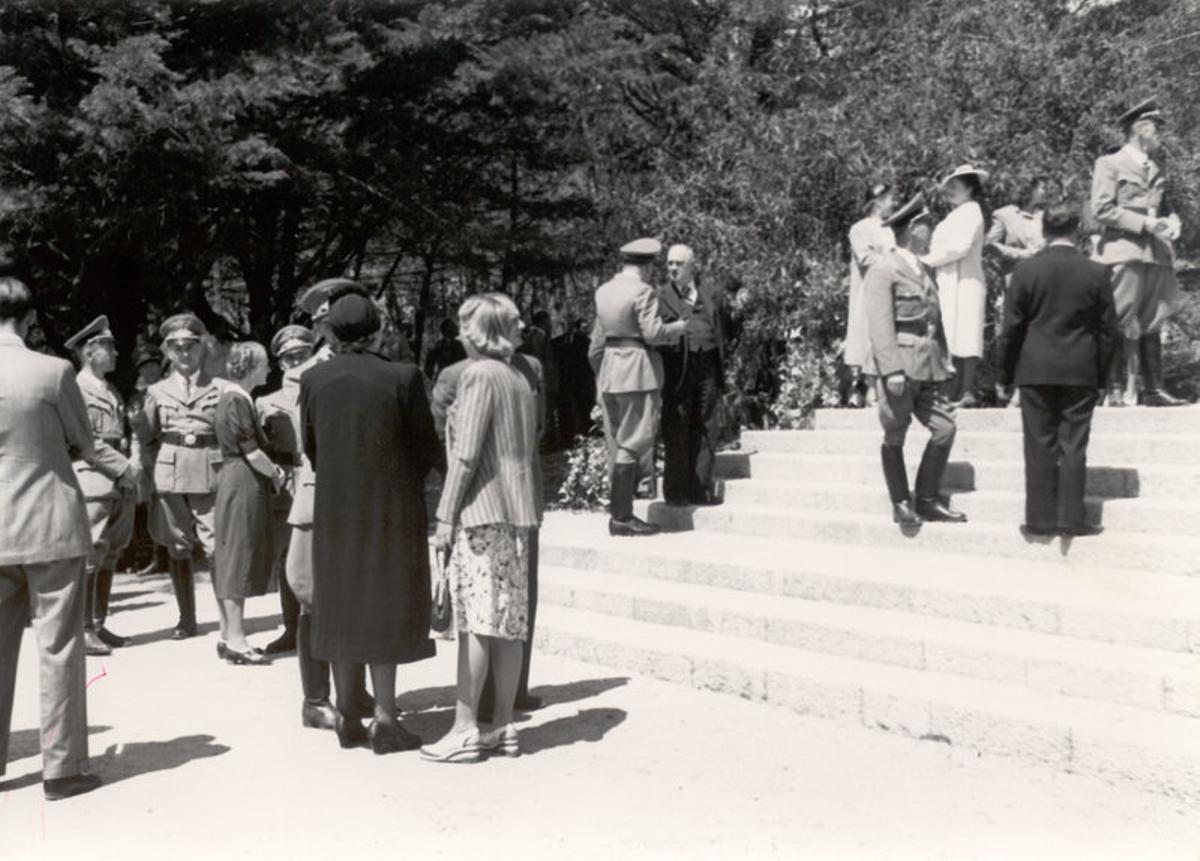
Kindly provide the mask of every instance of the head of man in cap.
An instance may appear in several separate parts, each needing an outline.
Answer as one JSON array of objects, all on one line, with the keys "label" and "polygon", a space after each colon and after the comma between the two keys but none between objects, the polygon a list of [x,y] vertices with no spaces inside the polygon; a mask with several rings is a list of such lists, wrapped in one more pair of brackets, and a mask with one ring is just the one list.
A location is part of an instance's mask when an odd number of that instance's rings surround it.
[{"label": "head of man in cap", "polygon": [[954,169],[941,183],[939,187],[944,200],[952,209],[970,201],[982,202],[984,195],[984,186],[989,176],[988,172],[977,168],[969,164],[963,164]]},{"label": "head of man in cap", "polygon": [[310,359],[314,352],[316,339],[314,333],[306,327],[293,324],[285,326],[276,333],[270,344],[272,354],[276,359],[281,369],[285,372],[301,365]]},{"label": "head of man in cap", "polygon": [[658,240],[651,238],[641,238],[628,243],[620,248],[620,255],[624,272],[631,274],[637,274],[642,281],[648,284],[652,282],[654,265],[662,250],[662,245]]},{"label": "head of man in cap", "polygon": [[159,326],[159,333],[162,338],[163,351],[170,362],[172,369],[185,377],[191,377],[201,370],[204,363],[205,353],[204,338],[208,333],[206,328],[197,316],[188,311],[170,316]]},{"label": "head of man in cap", "polygon": [[102,379],[116,368],[118,353],[115,339],[109,325],[109,321],[106,315],[100,315],[66,341],[64,346],[75,351],[82,367],[86,368],[97,377]]},{"label": "head of man in cap", "polygon": [[919,257],[928,252],[932,234],[932,215],[927,206],[924,192],[919,192],[884,221],[884,225],[892,229],[896,239],[897,246],[906,249]]},{"label": "head of man in cap", "polygon": [[1120,115],[1119,122],[1128,142],[1132,143],[1149,156],[1155,154],[1162,146],[1162,128],[1165,124],[1165,117],[1160,109],[1156,99],[1152,96]]}]

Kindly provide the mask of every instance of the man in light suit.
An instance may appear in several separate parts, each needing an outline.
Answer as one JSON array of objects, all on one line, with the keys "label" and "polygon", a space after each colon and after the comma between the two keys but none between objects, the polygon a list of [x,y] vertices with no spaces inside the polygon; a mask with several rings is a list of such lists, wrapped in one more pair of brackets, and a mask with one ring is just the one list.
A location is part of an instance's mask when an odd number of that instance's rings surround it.
[{"label": "man in light suit", "polygon": [[130,641],[104,628],[117,558],[132,538],[140,469],[126,456],[130,451],[125,408],[122,398],[105,377],[115,369],[117,356],[115,341],[106,316],[102,314],[66,341],[65,346],[76,351],[80,362],[77,382],[83,395],[94,436],[95,456],[102,465],[99,469],[83,459],[75,461],[74,467],[86,500],[94,550],[89,556],[84,610],[86,650],[89,655],[109,655],[114,647],[127,646]]},{"label": "man in light suit", "polygon": [[1128,141],[1119,151],[1096,159],[1091,194],[1091,209],[1102,230],[1095,259],[1111,268],[1117,317],[1124,337],[1119,360],[1113,363],[1106,406],[1137,405],[1139,372],[1143,381],[1141,403],[1147,406],[1179,406],[1185,402],[1164,391],[1160,331],[1164,321],[1176,311],[1182,299],[1174,270],[1173,242],[1179,238],[1181,226],[1178,216],[1171,213],[1164,197],[1165,176],[1154,156],[1161,149],[1161,127],[1165,120],[1153,97],[1130,109],[1118,119]]},{"label": "man in light suit", "polygon": [[31,611],[39,652],[41,683],[41,730],[44,795],[51,801],[93,790],[102,782],[89,772],[83,628],[85,561],[93,546],[84,498],[71,463],[74,455],[102,468],[93,448],[93,436],[86,407],[70,363],[27,350],[23,341],[34,321],[32,294],[22,282],[0,277],[0,776],[6,769],[19,652],[25,624]]},{"label": "man in light suit", "polygon": [[[869,269],[863,285],[869,336],[867,364],[877,378],[877,408],[885,439],[880,451],[883,470],[893,508],[893,520],[903,527],[913,527],[924,521],[964,522],[967,516],[950,508],[940,497],[940,486],[956,434],[954,407],[945,389],[954,374],[942,321],[937,286],[918,258],[927,252],[931,234],[931,216],[920,193],[883,222],[895,232],[897,247],[882,255]],[[914,508],[909,488],[903,448],[908,428],[914,416],[930,430],[930,438],[923,454],[915,482],[916,503]]]},{"label": "man in light suit", "polygon": [[661,410],[661,393],[664,380],[662,358],[653,347],[677,340],[686,330],[696,296],[694,284],[684,304],[682,318],[669,323],[662,321],[657,294],[648,281],[662,245],[655,239],[638,239],[621,247],[622,271],[595,291],[596,317],[589,347],[589,360],[597,379],[597,391],[611,458],[610,535],[637,536],[656,534],[660,529],[634,516],[632,507],[639,463],[652,456]]},{"label": "man in light suit", "polygon": [[684,334],[676,343],[659,347],[664,367],[662,434],[664,446],[663,498],[670,505],[714,505],[720,503],[714,488],[713,476],[720,425],[719,405],[724,382],[724,340],[721,293],[698,279],[694,251],[686,245],[675,245],[669,249],[667,257],[668,282],[657,290],[664,321],[682,320],[689,304],[687,298],[694,290],[695,300]]},{"label": "man in light suit", "polygon": [[1000,345],[1002,385],[1020,385],[1025,454],[1026,512],[1025,531],[1037,535],[1065,534],[1075,536],[1097,534],[1101,528],[1086,526],[1084,502],[1087,443],[1098,390],[1106,377],[1119,336],[1108,268],[1085,257],[1075,247],[1080,218],[1074,209],[1058,205],[1044,215],[1043,227],[1048,246],[1016,267],[1006,298],[1003,334]]}]

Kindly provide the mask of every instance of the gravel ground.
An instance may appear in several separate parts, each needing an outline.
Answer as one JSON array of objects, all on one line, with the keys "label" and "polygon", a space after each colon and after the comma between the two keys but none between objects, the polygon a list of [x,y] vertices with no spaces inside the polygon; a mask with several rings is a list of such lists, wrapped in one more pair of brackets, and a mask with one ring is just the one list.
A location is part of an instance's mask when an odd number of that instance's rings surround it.
[{"label": "gravel ground", "polygon": [[[1190,859],[1200,856],[1200,815],[1175,801],[1080,777],[1029,768],[998,758],[976,758],[938,744],[888,736],[557,658],[537,658],[534,690],[550,703],[521,723],[523,758],[454,766],[425,763],[415,753],[376,757],[367,750],[341,751],[333,734],[300,728],[300,691],[293,657],[264,668],[234,667],[216,661],[211,621],[203,637],[178,643],[168,639],[174,611],[165,580],[122,578],[115,591],[111,628],[138,637],[138,644],[103,660],[89,659],[92,767],[107,783],[93,794],[47,805],[41,796],[37,730],[37,672],[31,635],[27,634],[20,669],[7,782],[0,784],[0,859],[343,859],[375,852],[429,858],[602,858],[1139,859]],[[452,719],[453,648],[441,642],[438,658],[400,669],[400,702],[409,726],[429,741],[441,736]],[[267,642],[276,621],[274,595],[248,602],[256,643]],[[204,585],[198,591],[202,623],[216,618],[211,593]]]}]

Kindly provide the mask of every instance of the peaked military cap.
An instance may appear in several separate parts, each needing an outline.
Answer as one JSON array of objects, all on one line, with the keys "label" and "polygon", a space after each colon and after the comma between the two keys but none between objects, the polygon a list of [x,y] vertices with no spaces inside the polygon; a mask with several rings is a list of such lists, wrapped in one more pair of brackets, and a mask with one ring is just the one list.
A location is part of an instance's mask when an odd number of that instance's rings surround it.
[{"label": "peaked military cap", "polygon": [[271,352],[273,356],[278,357],[293,350],[301,348],[313,348],[315,344],[315,337],[312,331],[305,326],[293,324],[282,327],[274,336],[270,343]]},{"label": "peaked military cap", "polygon": [[195,314],[188,312],[183,312],[167,318],[159,327],[159,335],[165,342],[168,338],[199,340],[208,333],[206,328],[200,319]]},{"label": "peaked military cap", "polygon": [[883,221],[884,226],[896,229],[904,229],[912,222],[930,217],[930,213],[927,207],[924,192],[918,192],[915,196],[898,209],[887,219]]},{"label": "peaked military cap", "polygon": [[64,346],[68,349],[79,349],[91,343],[101,340],[115,340],[110,328],[108,319],[106,315],[100,315],[78,332],[73,335],[66,341]]},{"label": "peaked military cap", "polygon": [[1135,122],[1142,119],[1152,119],[1161,123],[1165,121],[1165,117],[1159,107],[1156,97],[1150,97],[1122,114],[1118,121],[1122,128],[1127,129]]},{"label": "peaked military cap", "polygon": [[343,277],[336,277],[323,280],[311,286],[301,294],[297,301],[297,306],[316,321],[328,313],[330,295],[336,288],[357,287],[357,282]]},{"label": "peaked military cap", "polygon": [[623,260],[636,263],[649,262],[656,258],[662,252],[662,245],[658,240],[651,238],[641,238],[628,243],[620,248],[620,254]]},{"label": "peaked military cap", "polygon": [[133,355],[133,363],[135,370],[146,364],[162,362],[162,354],[156,347],[146,345],[138,348]]}]

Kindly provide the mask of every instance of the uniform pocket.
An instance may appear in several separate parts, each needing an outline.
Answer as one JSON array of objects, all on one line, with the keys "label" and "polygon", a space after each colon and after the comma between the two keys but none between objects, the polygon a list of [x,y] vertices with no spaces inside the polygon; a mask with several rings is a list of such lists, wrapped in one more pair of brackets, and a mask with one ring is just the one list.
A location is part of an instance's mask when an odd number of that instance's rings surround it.
[{"label": "uniform pocket", "polygon": [[155,485],[159,492],[166,492],[173,488],[176,470],[176,452],[174,448],[160,450],[155,462],[153,476]]}]

